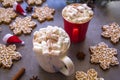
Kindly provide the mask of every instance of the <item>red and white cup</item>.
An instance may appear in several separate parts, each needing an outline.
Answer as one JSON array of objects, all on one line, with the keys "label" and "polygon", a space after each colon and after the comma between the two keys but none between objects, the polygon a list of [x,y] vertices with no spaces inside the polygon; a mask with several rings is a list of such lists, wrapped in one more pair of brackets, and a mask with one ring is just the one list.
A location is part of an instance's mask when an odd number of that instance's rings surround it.
[{"label": "red and white cup", "polygon": [[[77,23],[67,20],[66,17],[65,18],[63,14],[65,13],[62,11],[62,14],[64,22],[64,28],[65,30],[68,34],[72,43],[77,43],[81,42],[85,40],[86,34],[88,29],[89,23],[92,18],[91,18],[88,20],[82,23],[80,22],[81,23]],[[74,4],[67,5],[69,6],[74,5],[75,4],[76,6],[76,4],[80,5],[78,3],[74,3]],[[63,10],[64,10],[64,9],[63,8]]]},{"label": "red and white cup", "polygon": [[84,41],[84,40],[86,36],[86,34],[88,27],[90,21],[87,22],[82,24],[77,24],[69,22],[68,21],[64,19],[64,28],[66,32],[67,32],[70,37],[71,42],[75,43]]}]

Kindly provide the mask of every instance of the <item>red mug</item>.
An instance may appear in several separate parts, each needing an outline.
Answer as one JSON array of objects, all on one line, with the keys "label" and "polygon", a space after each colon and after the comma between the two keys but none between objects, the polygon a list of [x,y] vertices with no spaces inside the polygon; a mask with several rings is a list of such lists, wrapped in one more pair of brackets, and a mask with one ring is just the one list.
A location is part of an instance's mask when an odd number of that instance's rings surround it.
[{"label": "red mug", "polygon": [[71,42],[75,43],[84,41],[85,37],[86,37],[86,33],[88,28],[88,25],[90,21],[89,21],[85,23],[79,24],[68,22],[68,21],[64,19],[64,28],[65,30],[68,34],[70,38]]},{"label": "red mug", "polygon": [[[68,34],[70,38],[71,42],[76,43],[84,41],[84,40],[86,36],[86,31],[87,33],[89,23],[93,16],[93,15],[93,11],[90,9],[92,8],[90,8],[85,4],[73,3],[75,4],[71,4],[67,6],[62,10],[62,14],[64,21],[64,28],[65,30]],[[85,13],[81,10],[83,10],[83,7],[85,7],[84,9],[85,11],[88,7],[88,12],[86,11],[88,14],[91,14],[89,15],[90,16],[86,15],[88,18],[87,17],[84,21],[84,19],[78,22],[79,21],[76,22],[69,19],[74,17],[71,17],[71,15],[73,16],[78,15],[78,12],[81,12],[81,15],[83,12],[83,14]],[[73,18],[75,19],[76,18],[77,20],[78,17]],[[70,13],[68,14],[63,14],[65,13]],[[84,14],[83,16],[81,19],[85,16]],[[80,10],[77,12],[75,11]],[[91,12],[92,12],[92,13],[88,13],[89,12]],[[72,5],[72,9],[71,7]],[[81,5],[82,7],[80,7]],[[74,15],[72,15],[73,13]]]}]

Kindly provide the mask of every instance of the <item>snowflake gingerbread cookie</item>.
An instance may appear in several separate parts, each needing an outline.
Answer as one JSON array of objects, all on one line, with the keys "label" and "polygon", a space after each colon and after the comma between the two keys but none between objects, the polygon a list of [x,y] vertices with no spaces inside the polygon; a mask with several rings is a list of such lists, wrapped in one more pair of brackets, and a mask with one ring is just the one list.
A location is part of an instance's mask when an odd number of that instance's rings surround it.
[{"label": "snowflake gingerbread cookie", "polygon": [[15,21],[16,22],[11,23],[9,27],[11,28],[9,29],[12,29],[14,34],[17,35],[19,35],[23,33],[26,34],[30,34],[33,28],[36,26],[36,22],[32,21],[32,20],[30,16],[23,18],[17,17]]},{"label": "snowflake gingerbread cookie", "polygon": [[104,25],[102,28],[103,32],[102,31],[101,35],[106,38],[111,38],[111,40],[113,43],[117,43],[119,41],[120,37],[120,27],[117,23],[113,22],[115,23],[112,23],[108,25]]},{"label": "snowflake gingerbread cookie", "polygon": [[5,7],[13,6],[13,3],[16,2],[22,2],[24,0],[1,0],[0,2],[2,2],[2,5]]},{"label": "snowflake gingerbread cookie", "polygon": [[7,9],[0,7],[0,23],[3,23],[1,22],[6,23],[7,23],[7,24],[11,22],[13,18],[14,18],[18,15],[14,12],[13,8],[5,8]]},{"label": "snowflake gingerbread cookie", "polygon": [[46,0],[27,0],[27,3],[30,5],[37,4],[35,5],[40,5]]},{"label": "snowflake gingerbread cookie", "polygon": [[55,11],[56,10],[48,7],[49,6],[45,6],[43,7],[35,7],[34,9],[34,13],[32,15],[33,18],[37,18],[39,22],[42,22],[46,20],[50,20],[53,19],[53,15]]},{"label": "snowflake gingerbread cookie", "polygon": [[110,65],[115,66],[113,65],[118,65],[119,64],[118,59],[114,56],[117,55],[117,50],[114,48],[109,48],[108,45],[103,42],[101,42],[95,46],[90,46],[91,56],[91,63],[99,63],[102,69],[105,70],[110,68]]},{"label": "snowflake gingerbread cookie", "polygon": [[16,50],[16,46],[14,45],[4,46],[6,45],[0,44],[0,65],[5,68],[10,68],[12,66],[13,62],[11,61],[15,60],[19,60],[22,56],[19,52],[15,51]]},{"label": "snowflake gingerbread cookie", "polygon": [[76,80],[104,80],[104,78],[98,78],[98,73],[94,70],[96,69],[90,69],[86,72],[88,73],[86,73],[82,71],[77,71],[75,76]]}]

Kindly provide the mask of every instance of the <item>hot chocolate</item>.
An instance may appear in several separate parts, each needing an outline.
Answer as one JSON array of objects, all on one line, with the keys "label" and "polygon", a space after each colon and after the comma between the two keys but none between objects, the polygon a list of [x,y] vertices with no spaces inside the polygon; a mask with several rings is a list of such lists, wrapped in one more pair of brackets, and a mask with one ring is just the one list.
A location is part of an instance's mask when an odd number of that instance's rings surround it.
[{"label": "hot chocolate", "polygon": [[67,76],[73,74],[74,72],[74,65],[72,61],[67,55],[67,51],[69,48],[70,44],[70,40],[68,35],[63,29],[56,26],[47,26],[46,28],[42,28],[38,31],[35,31],[33,39],[33,51],[34,51],[38,62],[41,67],[46,71],[51,73],[58,72],[58,71],[62,73]]},{"label": "hot chocolate", "polygon": [[67,34],[63,29],[56,26],[52,27],[54,26],[49,26],[46,28],[41,28],[38,32],[37,30],[34,34],[33,45],[38,45],[39,49],[40,47],[39,53],[44,54],[55,55],[59,55],[65,52],[66,52],[66,51],[68,48],[70,44],[70,40]]},{"label": "hot chocolate", "polygon": [[92,9],[85,4],[81,4],[75,3],[76,4],[71,4],[65,7],[62,12],[62,15],[64,18],[66,20],[73,23],[78,23],[79,24],[89,22],[87,21],[91,20],[92,16],[93,18],[93,13]]}]

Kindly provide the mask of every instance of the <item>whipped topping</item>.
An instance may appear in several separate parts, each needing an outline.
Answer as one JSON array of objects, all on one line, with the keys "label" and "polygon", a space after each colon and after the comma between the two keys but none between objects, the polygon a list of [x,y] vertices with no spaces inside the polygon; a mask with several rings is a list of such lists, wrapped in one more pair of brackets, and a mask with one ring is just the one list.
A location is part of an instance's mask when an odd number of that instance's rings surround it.
[{"label": "whipped topping", "polygon": [[33,49],[36,53],[43,54],[58,55],[59,55],[66,52],[66,51],[69,47],[70,43],[70,40],[68,35],[63,29],[58,27],[59,26],[47,26],[46,28],[42,28],[38,31],[35,31],[34,33],[33,44],[34,48]]},{"label": "whipped topping", "polygon": [[81,4],[76,3],[69,5],[64,8],[62,12],[62,15],[64,18],[66,20],[73,23],[80,23],[78,24],[82,23],[85,23],[89,21],[93,16],[93,12],[92,9],[85,4]]}]

